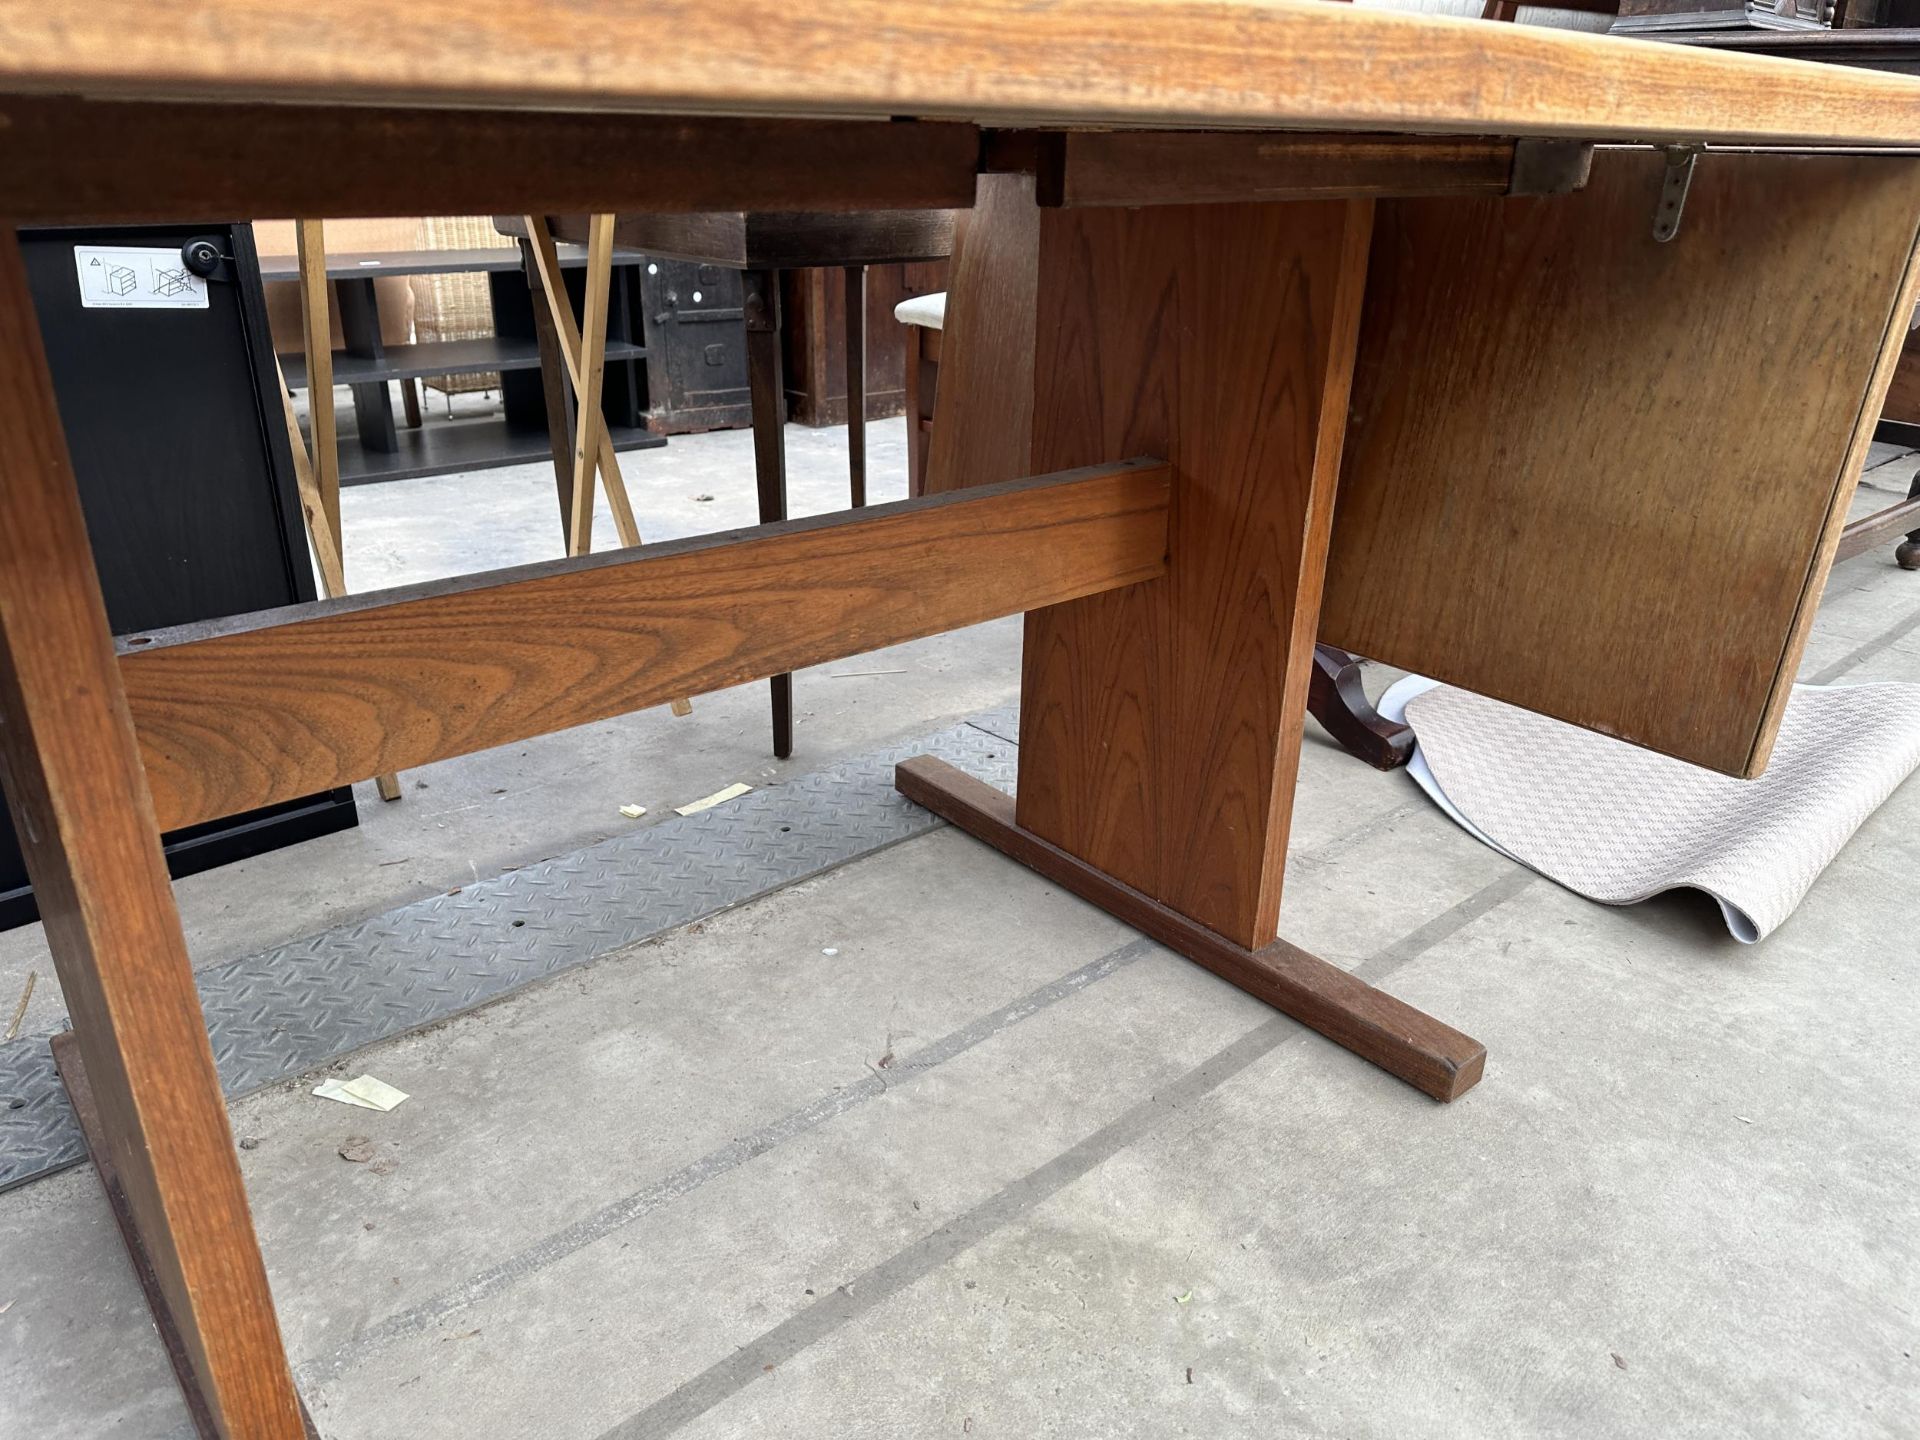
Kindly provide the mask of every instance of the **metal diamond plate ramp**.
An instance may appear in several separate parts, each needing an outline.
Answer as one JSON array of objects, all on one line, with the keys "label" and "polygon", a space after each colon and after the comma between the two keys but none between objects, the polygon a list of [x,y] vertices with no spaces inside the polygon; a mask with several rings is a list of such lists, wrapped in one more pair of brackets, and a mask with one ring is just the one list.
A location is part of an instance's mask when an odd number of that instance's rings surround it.
[{"label": "metal diamond plate ramp", "polygon": [[[1004,790],[1014,788],[1018,709],[1002,708],[908,744],[892,747],[490,880],[195,973],[223,1088],[231,1099],[326,1064],[346,1053],[459,1014],[559,972],[857,859],[945,823],[893,791],[892,766],[910,755],[934,753]],[[86,1155],[44,1034],[0,1044],[0,1192],[78,1162]]]}]

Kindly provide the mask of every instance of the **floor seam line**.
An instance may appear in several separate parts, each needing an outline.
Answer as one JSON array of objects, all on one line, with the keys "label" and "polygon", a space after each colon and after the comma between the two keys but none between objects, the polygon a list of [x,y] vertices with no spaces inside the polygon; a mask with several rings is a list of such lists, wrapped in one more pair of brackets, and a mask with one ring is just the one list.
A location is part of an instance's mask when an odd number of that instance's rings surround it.
[{"label": "floor seam line", "polygon": [[[762,1333],[641,1410],[601,1432],[596,1440],[662,1440],[720,1405],[784,1363],[985,1240],[1156,1129],[1170,1117],[1215,1093],[1222,1085],[1283,1045],[1310,1037],[1314,1032],[1283,1014],[1274,1014],[1051,1160],[1006,1185],[994,1195]],[[1387,978],[1532,885],[1538,876],[1523,870],[1491,882],[1376,954],[1359,968],[1375,980]]]},{"label": "floor seam line", "polygon": [[1134,937],[1081,966],[948,1033],[910,1055],[888,1074],[868,1073],[749,1133],[738,1137],[430,1299],[383,1320],[335,1348],[323,1359],[298,1367],[302,1381],[316,1383],[339,1374],[356,1359],[389,1343],[426,1332],[443,1319],[506,1291],[704,1185],[861,1106],[894,1091],[1129,966],[1156,947],[1146,937]]}]

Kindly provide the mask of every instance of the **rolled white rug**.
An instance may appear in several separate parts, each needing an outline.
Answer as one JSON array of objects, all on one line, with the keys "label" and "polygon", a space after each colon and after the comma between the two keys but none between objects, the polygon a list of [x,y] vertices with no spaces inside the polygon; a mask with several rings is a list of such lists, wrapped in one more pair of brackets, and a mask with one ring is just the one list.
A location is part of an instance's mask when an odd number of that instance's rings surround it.
[{"label": "rolled white rug", "polygon": [[1920,764],[1920,685],[1883,683],[1836,687],[1794,686],[1767,772],[1755,780],[1735,779],[1423,677],[1407,676],[1390,687],[1377,706],[1384,717],[1411,725],[1417,741],[1408,772],[1448,815],[1484,843],[1583,896],[1611,905],[1632,904],[1676,887],[1698,888],[1717,899],[1734,938],[1752,944],[1781,925],[1862,823]]}]

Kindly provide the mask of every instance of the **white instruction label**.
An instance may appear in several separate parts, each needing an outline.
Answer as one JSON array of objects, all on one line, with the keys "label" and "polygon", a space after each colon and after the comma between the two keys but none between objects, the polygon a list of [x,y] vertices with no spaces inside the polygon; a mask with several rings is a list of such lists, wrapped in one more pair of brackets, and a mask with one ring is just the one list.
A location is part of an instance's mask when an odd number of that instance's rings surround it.
[{"label": "white instruction label", "polygon": [[74,251],[83,308],[208,309],[209,303],[205,280],[187,269],[178,248],[95,246],[77,246]]}]

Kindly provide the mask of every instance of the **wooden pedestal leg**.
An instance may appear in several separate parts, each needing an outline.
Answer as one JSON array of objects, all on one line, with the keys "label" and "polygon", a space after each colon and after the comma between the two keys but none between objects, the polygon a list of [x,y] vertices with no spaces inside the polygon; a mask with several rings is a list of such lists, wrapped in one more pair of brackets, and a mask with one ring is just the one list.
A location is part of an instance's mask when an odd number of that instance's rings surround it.
[{"label": "wooden pedestal leg", "polygon": [[[1032,292],[1032,360],[972,357],[1001,373],[1030,373],[1033,399],[1024,466],[1031,474],[1145,453],[1167,458],[1175,473],[1165,578],[1028,614],[1024,644],[1019,799],[1011,817],[955,782],[909,768],[900,779],[922,802],[1438,1098],[1452,1099],[1479,1079],[1483,1046],[1275,938],[1281,886],[1373,212],[1367,200],[1258,205],[1046,210],[1010,221],[1009,234],[1033,234],[1034,253],[1011,258],[1009,286]],[[960,273],[997,248],[976,210]],[[954,291],[950,318],[980,312],[993,298]],[[968,401],[947,391],[943,375],[942,419]],[[961,370],[960,335],[949,331],[951,368]]]},{"label": "wooden pedestal leg", "polygon": [[866,271],[864,266],[845,266],[845,328],[850,496],[851,507],[858,508],[866,505],[866,399],[865,384],[866,362]]},{"label": "wooden pedestal leg", "polygon": [[1344,750],[1376,768],[1387,772],[1407,763],[1415,744],[1412,727],[1384,720],[1368,699],[1362,686],[1358,661],[1346,651],[1330,645],[1316,643],[1308,704],[1310,713]]},{"label": "wooden pedestal leg", "polygon": [[[785,413],[779,274],[777,270],[749,269],[743,272],[743,303],[748,355],[750,396],[760,522],[764,524],[787,519],[787,493],[783,427]],[[792,754],[793,715],[792,676],[784,673],[770,677],[773,752],[777,758],[786,759]]]},{"label": "wooden pedestal leg", "polygon": [[217,1075],[170,886],[14,230],[0,230],[0,479],[0,776],[33,882],[117,1185],[214,1434],[237,1440],[300,1440],[303,1425],[248,1210]]}]

